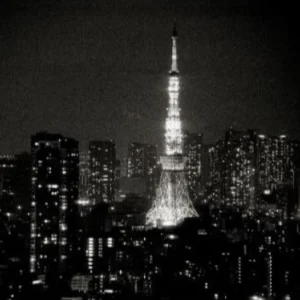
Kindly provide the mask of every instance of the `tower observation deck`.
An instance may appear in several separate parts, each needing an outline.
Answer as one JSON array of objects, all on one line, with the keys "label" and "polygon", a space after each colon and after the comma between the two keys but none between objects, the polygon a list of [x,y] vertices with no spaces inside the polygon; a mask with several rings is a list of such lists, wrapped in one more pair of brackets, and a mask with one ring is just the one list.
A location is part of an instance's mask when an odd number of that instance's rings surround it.
[{"label": "tower observation deck", "polygon": [[177,62],[177,40],[178,36],[176,28],[176,24],[174,24],[172,39],[172,60],[171,69],[169,72],[169,83],[168,87],[169,101],[165,126],[165,155],[160,158],[162,166],[162,173],[156,197],[146,217],[146,225],[154,227],[160,227],[175,226],[182,222],[184,219],[198,216],[189,197],[184,170],[185,166],[185,159],[183,155],[183,138],[181,121],[180,116],[179,98],[180,84],[178,67]]}]

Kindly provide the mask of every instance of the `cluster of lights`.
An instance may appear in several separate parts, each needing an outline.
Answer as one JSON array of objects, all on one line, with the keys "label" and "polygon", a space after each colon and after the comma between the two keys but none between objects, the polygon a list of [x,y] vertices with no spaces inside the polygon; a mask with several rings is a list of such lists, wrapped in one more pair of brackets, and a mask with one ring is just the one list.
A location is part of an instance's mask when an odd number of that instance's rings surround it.
[{"label": "cluster of lights", "polygon": [[266,300],[266,298],[262,296],[258,295],[254,295],[252,296],[251,296],[249,300]]}]

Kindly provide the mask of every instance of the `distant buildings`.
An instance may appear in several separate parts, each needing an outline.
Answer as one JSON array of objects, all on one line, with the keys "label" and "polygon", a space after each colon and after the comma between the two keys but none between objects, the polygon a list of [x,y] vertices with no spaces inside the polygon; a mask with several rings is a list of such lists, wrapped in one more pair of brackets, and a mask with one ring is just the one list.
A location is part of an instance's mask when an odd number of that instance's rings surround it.
[{"label": "distant buildings", "polygon": [[78,141],[58,134],[52,134],[45,132],[41,132],[31,137],[32,171],[32,191],[31,214],[30,253],[30,272],[42,276],[42,278],[50,281],[58,278],[58,274],[63,274],[68,271],[69,267],[74,265],[71,260],[77,250],[77,217],[78,215],[77,206],[79,179],[79,164]]},{"label": "distant buildings", "polygon": [[219,141],[214,145],[209,148],[209,172],[210,180],[208,186],[210,191],[209,194],[210,200],[229,205],[253,207],[254,203],[255,194],[255,146],[256,136],[254,131],[241,132],[230,129],[226,132],[224,141]]},{"label": "distant buildings", "polygon": [[115,173],[115,188],[118,189],[120,184],[121,172],[121,162],[120,160],[116,160]]},{"label": "distant buildings", "polygon": [[244,131],[236,131],[231,129],[226,132],[224,141],[219,141],[215,144],[210,146],[209,151],[209,180],[206,189],[208,199],[219,204],[235,205],[243,207],[255,208],[264,195],[269,195],[287,188],[294,188],[297,171],[298,161],[297,149],[298,143],[294,141],[290,141],[283,135],[276,137],[272,137],[259,134],[252,130]]},{"label": "distant buildings", "polygon": [[15,156],[7,156],[2,155],[0,158],[0,214],[4,214],[8,217],[12,216],[16,208],[15,201],[15,181],[17,165],[17,161]]},{"label": "distant buildings", "polygon": [[93,205],[101,203],[112,203],[114,200],[115,189],[116,155],[116,147],[114,141],[108,140],[110,141],[91,141],[89,144],[89,154],[90,164],[89,162],[90,170],[89,189],[90,199]]},{"label": "distant buildings", "polygon": [[127,178],[144,178],[146,184],[148,198],[152,200],[155,196],[157,183],[158,179],[157,160],[157,147],[156,145],[137,143],[130,143],[128,148],[127,165]]},{"label": "distant buildings", "polygon": [[89,190],[90,169],[89,162],[90,162],[89,157],[89,153],[87,152],[80,152],[79,155],[79,197],[77,202],[79,210],[79,212],[82,217],[86,215],[86,214],[90,212],[92,207],[90,199]]},{"label": "distant buildings", "polygon": [[224,141],[219,141],[215,144],[210,146],[208,150],[209,158],[209,181],[206,187],[207,191],[207,200],[212,203],[218,203],[222,198],[224,193],[223,182],[222,178],[224,174],[224,157],[223,159],[225,149],[224,148]]},{"label": "distant buildings", "polygon": [[227,204],[234,205],[253,207],[254,205],[255,179],[254,177],[255,173],[255,145],[256,135],[254,131],[241,132],[230,129],[225,133],[224,156],[223,158],[224,162],[224,176],[222,176],[224,181],[224,199]]},{"label": "distant buildings", "polygon": [[260,194],[269,191],[276,190],[280,188],[285,185],[292,185],[291,170],[292,166],[291,161],[291,150],[290,145],[285,135],[281,135],[278,137],[271,137],[264,135],[258,135],[257,144],[257,164],[258,186],[258,191]]},{"label": "distant buildings", "polygon": [[[26,291],[30,295],[34,289],[49,293],[57,289],[50,282],[60,283],[59,288],[66,282],[70,287],[61,290],[66,299],[94,299],[120,297],[140,298],[177,296],[183,298],[190,294],[200,299],[247,299],[253,295],[269,299],[288,299],[283,297],[292,291],[298,300],[299,256],[299,219],[286,219],[270,214],[261,214],[260,209],[252,216],[241,211],[240,207],[257,208],[262,202],[275,201],[274,210],[287,210],[299,169],[299,144],[284,137],[259,136],[253,131],[235,131],[231,129],[226,132],[225,139],[210,146],[208,155],[210,164],[209,173],[210,181],[207,187],[210,202],[217,204],[224,204],[222,208],[212,207],[208,211],[201,210],[202,218],[183,221],[181,225],[161,230],[150,230],[144,225],[148,201],[144,195],[150,194],[144,178],[150,178],[156,171],[156,156],[152,153],[145,164],[140,150],[144,147],[131,144],[132,149],[138,149],[138,159],[131,154],[136,176],[120,178],[120,166],[115,157],[115,144],[110,141],[91,141],[89,153],[78,153],[78,141],[56,134],[38,133],[31,138],[31,160],[27,154],[12,156],[1,156],[0,161],[1,187],[0,191],[2,215],[14,216],[20,194],[27,194],[28,164],[32,159],[30,231],[30,269],[35,278],[22,271],[27,268],[28,256],[24,243],[10,243],[20,237],[19,229],[4,237],[0,231],[0,264],[6,279],[4,299],[17,298]],[[191,178],[191,187],[198,187],[201,174],[201,135],[191,135],[184,145],[187,158],[186,176]],[[81,209],[90,198],[91,186],[100,193],[97,201],[78,219]],[[117,203],[108,191],[117,188],[116,181],[120,184],[120,190],[126,195]],[[150,165],[151,158],[154,166],[142,172],[141,165]],[[4,243],[9,251],[2,251]],[[26,257],[26,265],[22,260],[22,256]],[[224,206],[237,209],[224,209]],[[22,231],[23,242],[26,236]]]},{"label": "distant buildings", "polygon": [[17,209],[15,198],[15,186],[16,164],[16,158],[13,156],[7,156],[1,155],[0,158],[0,262],[9,255],[11,251],[9,243],[11,242],[10,235],[14,232]]},{"label": "distant buildings", "polygon": [[157,166],[157,149],[156,145],[137,143],[130,143],[128,148],[127,167],[127,177],[131,178],[134,177],[141,177],[150,175],[154,174]]},{"label": "distant buildings", "polygon": [[88,196],[89,182],[90,173],[89,162],[89,153],[87,152],[80,152],[79,155],[79,199],[88,199],[89,195]]},{"label": "distant buildings", "polygon": [[186,174],[189,192],[190,200],[195,201],[199,194],[200,187],[200,183],[202,172],[202,141],[203,137],[202,134],[196,133],[192,133],[186,132],[184,138],[184,153],[187,159],[186,168]]},{"label": "distant buildings", "polygon": [[6,155],[0,155],[0,257],[5,258],[13,256],[18,252],[17,243],[23,243],[25,246],[25,241],[24,232],[26,235],[26,227],[28,223],[28,210],[30,206],[30,185],[31,181],[30,174],[31,167],[30,162],[30,157],[28,153],[23,153],[12,156]]}]

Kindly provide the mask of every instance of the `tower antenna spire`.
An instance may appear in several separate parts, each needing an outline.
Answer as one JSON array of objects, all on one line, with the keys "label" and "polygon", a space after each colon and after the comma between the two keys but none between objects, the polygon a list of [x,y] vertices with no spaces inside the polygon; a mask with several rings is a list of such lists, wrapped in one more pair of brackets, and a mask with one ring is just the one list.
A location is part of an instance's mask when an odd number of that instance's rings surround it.
[{"label": "tower antenna spire", "polygon": [[178,35],[176,25],[176,19],[174,19],[174,23],[172,37],[178,37]]},{"label": "tower antenna spire", "polygon": [[172,63],[170,72],[171,76],[173,74],[177,74],[179,73],[177,63],[177,45],[176,41],[178,37],[178,34],[176,24],[176,20],[174,20],[174,25],[172,35]]}]

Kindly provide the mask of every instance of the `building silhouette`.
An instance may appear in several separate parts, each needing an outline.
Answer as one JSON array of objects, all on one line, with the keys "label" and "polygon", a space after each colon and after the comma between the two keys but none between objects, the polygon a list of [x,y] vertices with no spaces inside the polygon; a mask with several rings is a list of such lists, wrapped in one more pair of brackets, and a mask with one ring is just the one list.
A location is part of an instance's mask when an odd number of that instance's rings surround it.
[{"label": "building silhouette", "polygon": [[209,181],[206,187],[206,194],[207,200],[219,204],[226,204],[232,206],[239,206],[254,209],[268,198],[271,199],[270,194],[274,195],[274,204],[281,206],[286,210],[290,204],[286,203],[288,196],[281,196],[287,194],[291,190],[296,189],[295,185],[299,172],[298,142],[294,141],[289,141],[286,136],[282,135],[278,136],[269,136],[261,134],[257,134],[254,130],[240,131],[230,129],[226,131],[225,139],[214,144],[209,147]]},{"label": "building silhouette", "polygon": [[50,282],[71,271],[70,269],[75,265],[73,259],[76,255],[77,248],[77,228],[78,206],[77,206],[79,182],[79,164],[78,141],[63,136],[59,134],[52,134],[45,132],[41,132],[31,136],[32,172],[32,190],[31,213],[30,240],[30,272],[39,275],[41,279]]},{"label": "building silhouette", "polygon": [[203,136],[199,133],[194,133],[186,132],[184,139],[184,153],[187,159],[186,168],[186,176],[188,184],[189,194],[192,201],[194,201],[198,199],[200,188],[200,184],[202,172],[202,142]]},{"label": "building silhouette", "polygon": [[111,140],[106,141],[91,141],[89,144],[89,164],[90,168],[89,191],[89,195],[92,206],[100,203],[111,203],[114,201],[115,187],[115,180],[116,158],[116,149],[115,142]]},{"label": "building silhouette", "polygon": [[127,169],[127,178],[143,178],[145,182],[147,196],[149,200],[154,199],[156,194],[156,190],[158,182],[157,155],[157,146],[155,145],[140,143],[130,143],[128,148]]}]

